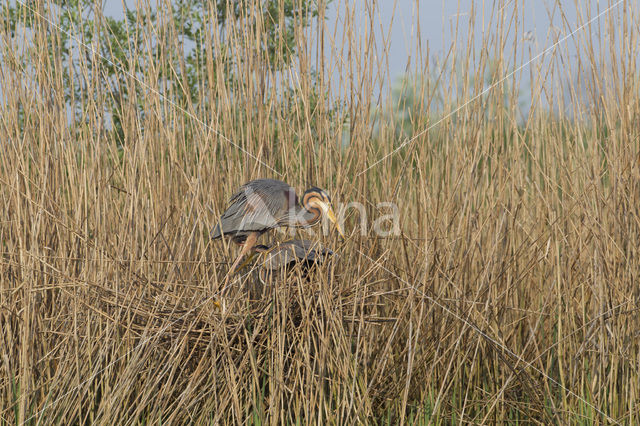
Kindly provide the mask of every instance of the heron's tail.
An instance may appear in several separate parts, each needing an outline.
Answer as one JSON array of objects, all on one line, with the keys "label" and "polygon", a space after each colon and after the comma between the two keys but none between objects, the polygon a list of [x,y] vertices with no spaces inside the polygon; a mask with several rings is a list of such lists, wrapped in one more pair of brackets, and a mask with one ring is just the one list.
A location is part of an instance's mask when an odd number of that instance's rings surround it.
[{"label": "heron's tail", "polygon": [[211,240],[212,239],[216,239],[221,238],[222,234],[221,229],[219,224],[217,224],[212,231],[210,235]]}]

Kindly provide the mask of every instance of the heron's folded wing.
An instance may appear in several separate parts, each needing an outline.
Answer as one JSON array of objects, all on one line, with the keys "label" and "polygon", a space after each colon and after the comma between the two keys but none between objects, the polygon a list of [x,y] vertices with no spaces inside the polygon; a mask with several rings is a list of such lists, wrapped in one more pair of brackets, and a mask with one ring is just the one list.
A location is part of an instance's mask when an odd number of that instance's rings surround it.
[{"label": "heron's folded wing", "polygon": [[279,219],[282,215],[284,209],[283,198],[273,194],[266,195],[250,188],[244,188],[232,197],[232,202],[228,209],[224,212],[220,219],[220,223],[225,234],[228,233],[259,231],[263,231],[274,228],[280,225]]},{"label": "heron's folded wing", "polygon": [[242,186],[230,199],[230,206],[222,215],[218,226],[214,229],[213,238],[219,237],[222,231],[226,234],[235,234],[241,232],[265,231],[286,224],[292,208],[296,203],[295,191],[290,186],[283,182],[269,179],[258,179],[250,182]]}]

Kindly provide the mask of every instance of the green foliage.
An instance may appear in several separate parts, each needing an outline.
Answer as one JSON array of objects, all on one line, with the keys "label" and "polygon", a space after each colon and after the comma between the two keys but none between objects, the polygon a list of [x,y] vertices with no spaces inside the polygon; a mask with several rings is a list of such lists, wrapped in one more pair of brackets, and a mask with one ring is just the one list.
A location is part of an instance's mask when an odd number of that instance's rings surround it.
[{"label": "green foliage", "polygon": [[[296,25],[308,25],[317,12],[315,1],[267,0],[260,3],[260,8],[249,8],[244,0],[208,0],[167,2],[157,10],[145,9],[125,10],[123,20],[103,15],[101,4],[90,0],[55,0],[42,7],[18,1],[12,6],[7,6],[8,28],[14,38],[23,29],[33,36],[44,32],[46,47],[52,64],[61,64],[51,68],[57,75],[52,78],[62,78],[66,89],[64,97],[76,121],[86,115],[91,100],[88,94],[90,86],[103,88],[107,93],[106,113],[111,117],[112,127],[119,141],[123,141],[123,112],[126,105],[136,104],[140,118],[145,115],[140,95],[146,91],[157,90],[179,108],[188,112],[195,107],[207,109],[215,105],[216,99],[212,99],[212,82],[216,82],[219,72],[229,88],[236,77],[233,71],[245,57],[230,47],[223,47],[217,51],[212,50],[211,35],[217,33],[223,39],[235,30],[251,33],[260,24],[261,45],[245,45],[266,60],[261,61],[276,72],[291,63],[297,55],[294,33]],[[81,61],[91,64],[85,74],[72,72]],[[156,72],[157,87],[149,87],[145,75]],[[179,40],[181,45],[175,47],[175,40]]]}]

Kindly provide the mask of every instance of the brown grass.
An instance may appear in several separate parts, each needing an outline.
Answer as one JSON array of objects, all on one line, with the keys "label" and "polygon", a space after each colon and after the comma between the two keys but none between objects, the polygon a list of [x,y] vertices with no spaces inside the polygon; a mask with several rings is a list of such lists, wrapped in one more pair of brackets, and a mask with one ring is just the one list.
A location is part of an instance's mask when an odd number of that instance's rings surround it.
[{"label": "brown grass", "polygon": [[[439,59],[443,74],[424,40],[415,37],[409,64],[417,97],[401,133],[398,106],[389,101],[389,67],[383,39],[373,37],[377,8],[368,2],[364,12],[340,0],[328,6],[341,9],[340,29],[325,25],[297,26],[299,57],[282,75],[268,70],[269,57],[259,50],[261,22],[251,32],[241,19],[229,21],[223,38],[216,32],[209,33],[206,88],[215,105],[180,104],[158,74],[180,54],[169,16],[162,29],[141,28],[144,38],[168,46],[164,65],[136,57],[144,72],[134,77],[122,68],[125,83],[145,88],[124,106],[124,145],[109,134],[102,110],[113,94],[94,77],[105,63],[81,59],[72,77],[86,80],[87,98],[76,105],[82,118],[70,124],[59,70],[69,65],[46,49],[45,20],[60,12],[46,3],[37,5],[42,30],[16,41],[2,28],[0,145],[0,424],[79,423],[402,423],[638,423],[640,419],[640,253],[640,116],[638,58],[640,12],[634,2],[622,2],[527,66],[517,69],[537,53],[522,40],[522,1],[487,3],[485,26],[463,34],[452,22],[454,42]],[[277,279],[253,300],[243,290],[255,285],[256,273],[244,270],[222,314],[214,305],[228,265],[238,251],[207,237],[234,188],[258,176],[284,179],[300,191],[312,184],[327,188],[336,202],[360,201],[367,207],[370,222],[387,212],[376,204],[387,200],[399,205],[401,235],[387,238],[360,234],[355,213],[347,218],[347,241],[318,236],[339,254],[307,283],[299,277]],[[233,68],[237,80],[226,80],[218,53],[224,44],[242,59]],[[569,34],[604,10],[581,10],[581,23],[565,22],[560,34]],[[518,98],[526,98],[530,112],[523,118]],[[361,173],[408,140],[398,152]],[[555,42],[551,33],[536,51]]]}]

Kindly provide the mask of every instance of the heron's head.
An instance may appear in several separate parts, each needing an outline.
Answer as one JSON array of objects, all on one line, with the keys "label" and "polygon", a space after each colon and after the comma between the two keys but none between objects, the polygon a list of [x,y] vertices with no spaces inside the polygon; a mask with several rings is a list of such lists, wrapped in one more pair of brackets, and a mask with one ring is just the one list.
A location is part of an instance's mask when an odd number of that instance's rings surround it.
[{"label": "heron's head", "polygon": [[332,208],[330,196],[322,189],[316,187],[312,187],[305,192],[302,198],[303,205],[309,210],[317,210],[328,217],[331,222],[335,225],[340,235],[344,238],[344,235]]}]

